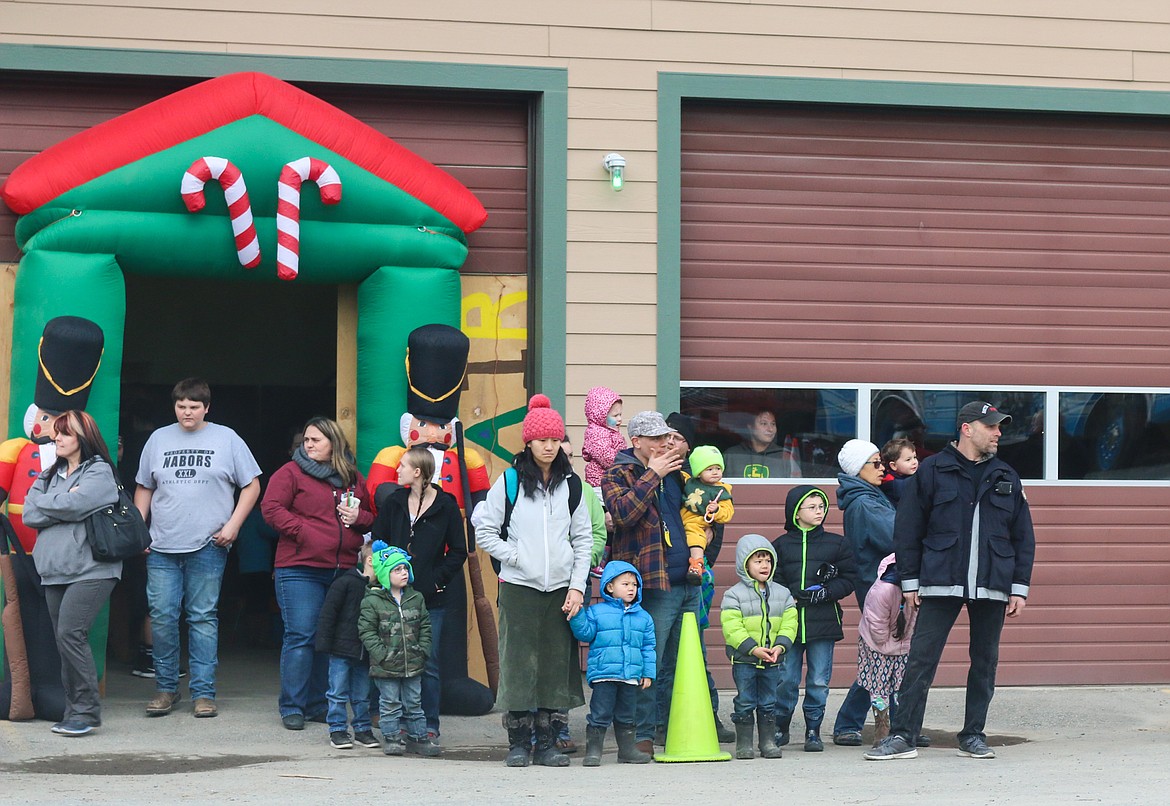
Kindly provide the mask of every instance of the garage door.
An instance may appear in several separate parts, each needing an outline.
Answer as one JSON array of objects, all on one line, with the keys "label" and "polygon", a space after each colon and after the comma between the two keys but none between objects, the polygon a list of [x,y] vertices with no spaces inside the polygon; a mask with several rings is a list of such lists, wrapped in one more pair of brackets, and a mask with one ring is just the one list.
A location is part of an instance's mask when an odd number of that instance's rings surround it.
[{"label": "garage door", "polygon": [[[1170,125],[1160,119],[796,105],[685,104],[682,137],[682,307],[681,376],[685,385],[729,386],[801,384],[812,390],[833,385],[966,385],[970,387],[1170,387]],[[1019,684],[1164,682],[1170,678],[1170,585],[1170,528],[1165,487],[1051,484],[1028,487],[1040,543],[1031,602],[1022,620],[1005,630],[999,680]],[[731,536],[757,531],[772,538],[782,530],[785,484],[740,484]],[[965,676],[965,629],[960,625],[939,673],[940,684],[961,684]],[[836,683],[847,683],[857,637],[852,629],[838,651]],[[720,585],[734,583],[728,547],[718,572]],[[828,525],[842,522],[834,508]]]},{"label": "garage door", "polygon": [[[490,214],[486,225],[469,236],[470,253],[463,273],[526,274],[528,265],[528,144],[529,104],[521,96],[489,93],[470,94],[430,90],[425,92],[379,87],[318,84],[297,85],[349,113],[452,174],[478,197]],[[39,74],[0,71],[0,182],[26,158],[80,131],[197,82],[187,78]],[[16,262],[20,256],[13,237],[15,216],[0,204],[0,261]]]}]

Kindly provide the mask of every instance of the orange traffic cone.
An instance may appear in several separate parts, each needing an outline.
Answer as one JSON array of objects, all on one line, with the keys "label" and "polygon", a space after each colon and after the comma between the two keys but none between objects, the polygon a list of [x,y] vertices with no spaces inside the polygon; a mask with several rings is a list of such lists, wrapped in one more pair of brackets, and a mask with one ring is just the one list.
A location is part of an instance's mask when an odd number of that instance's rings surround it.
[{"label": "orange traffic cone", "polygon": [[696,613],[688,612],[683,615],[665,749],[654,755],[654,760],[660,762],[728,761],[732,754],[720,750],[707,683],[705,663],[699,638]]}]

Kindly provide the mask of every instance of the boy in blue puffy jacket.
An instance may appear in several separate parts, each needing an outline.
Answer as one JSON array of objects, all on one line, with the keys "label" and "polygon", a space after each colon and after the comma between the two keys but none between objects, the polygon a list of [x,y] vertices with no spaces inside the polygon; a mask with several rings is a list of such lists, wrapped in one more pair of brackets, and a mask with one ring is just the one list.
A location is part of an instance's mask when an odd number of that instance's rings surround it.
[{"label": "boy in blue puffy jacket", "polygon": [[648,763],[652,756],[636,749],[635,726],[635,710],[638,692],[649,687],[656,674],[655,633],[653,620],[641,606],[641,576],[634,566],[625,561],[611,561],[605,566],[601,579],[602,601],[578,612],[569,622],[571,630],[577,639],[590,645],[587,664],[587,680],[591,687],[590,710],[587,718],[586,751],[582,766],[600,766],[605,731],[612,722],[618,746],[618,761],[624,763]]}]

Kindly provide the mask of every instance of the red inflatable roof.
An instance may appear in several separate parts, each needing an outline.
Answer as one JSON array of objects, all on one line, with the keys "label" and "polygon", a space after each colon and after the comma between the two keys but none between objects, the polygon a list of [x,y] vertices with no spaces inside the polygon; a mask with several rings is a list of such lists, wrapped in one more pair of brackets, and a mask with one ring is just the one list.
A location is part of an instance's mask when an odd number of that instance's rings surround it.
[{"label": "red inflatable roof", "polygon": [[261,73],[236,73],[212,79],[172,94],[79,133],[23,162],[0,188],[0,197],[15,213],[26,214],[75,187],[142,158],[251,115],[262,115],[337,153],[430,206],[469,234],[484,223],[488,215],[476,197],[452,176],[367,125],[322,100],[283,81]]}]

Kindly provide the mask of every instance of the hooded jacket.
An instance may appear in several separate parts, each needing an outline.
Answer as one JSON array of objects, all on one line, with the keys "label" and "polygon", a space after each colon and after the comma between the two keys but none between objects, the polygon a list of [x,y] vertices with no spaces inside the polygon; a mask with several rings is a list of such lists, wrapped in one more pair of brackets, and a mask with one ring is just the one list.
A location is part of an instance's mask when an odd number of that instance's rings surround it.
[{"label": "hooded jacket", "polygon": [[411,525],[409,506],[410,487],[395,486],[390,494],[383,499],[372,527],[373,538],[403,549],[410,555],[415,580],[412,586],[424,595],[428,610],[444,607],[446,602],[446,588],[454,577],[459,574],[467,558],[467,547],[464,519],[456,500],[452,495],[436,487],[436,500]]},{"label": "hooded jacket", "polygon": [[613,463],[618,452],[628,447],[626,441],[618,429],[610,427],[606,422],[609,411],[621,398],[617,393],[607,387],[599,386],[591,389],[586,396],[584,407],[587,425],[581,449],[581,456],[586,462],[585,481],[592,486],[599,486],[604,473]]},{"label": "hooded jacket", "polygon": [[903,596],[900,586],[894,554],[890,554],[880,562],[877,579],[866,598],[859,626],[860,637],[869,647],[880,654],[896,656],[908,654],[913,630],[917,615],[917,608],[905,609],[905,627],[901,639],[893,636],[899,614],[902,610]]},{"label": "hooded jacket", "polygon": [[319,614],[315,639],[316,651],[356,660],[362,660],[367,654],[358,633],[358,626],[361,604],[370,583],[358,569],[349,569],[330,585]]},{"label": "hooded jacket", "polygon": [[[828,504],[826,493],[813,486],[799,485],[788,492],[785,511],[787,532],[772,542],[778,558],[776,579],[792,591],[799,610],[799,629],[796,642],[803,643],[820,640],[838,641],[843,638],[842,611],[838,602],[854,590],[856,571],[852,550],[844,536],[824,530],[823,525],[807,530],[795,523],[797,509],[811,496],[819,496]],[[826,599],[817,605],[810,602],[808,589],[816,585],[822,585],[827,593]],[[836,576],[826,580],[822,572],[831,566],[836,569]]]},{"label": "hooded jacket", "polygon": [[390,592],[381,587],[369,588],[361,602],[358,629],[359,636],[370,657],[370,676],[374,678],[406,678],[421,675],[431,650],[431,626],[428,612],[421,594],[408,586],[403,589],[401,601],[395,601]]},{"label": "hooded jacket", "polygon": [[771,580],[762,583],[749,576],[746,566],[748,559],[758,551],[766,551],[771,557],[775,569],[777,559],[775,551],[767,539],[759,535],[749,534],[739,540],[736,549],[736,571],[741,581],[727,590],[722,598],[720,619],[728,656],[732,663],[750,664],[760,668],[771,665],[752,655],[751,651],[758,646],[768,648],[780,646],[785,654],[792,647],[798,628],[796,603],[787,588]]},{"label": "hooded jacket", "polygon": [[877,577],[879,561],[894,550],[894,524],[897,508],[880,488],[858,477],[842,473],[838,475],[837,505],[843,512],[843,529],[853,551],[857,567],[857,586],[859,603],[864,601],[867,590]]},{"label": "hooded jacket", "polygon": [[[1035,539],[1029,507],[1017,472],[995,456],[981,461],[982,469],[962,455],[953,443],[939,453],[926,458],[904,490],[896,519],[896,551],[903,592],[918,591],[923,597],[940,596],[1007,601],[1011,595],[1028,597],[1035,550]],[[981,480],[974,481],[981,469]]]},{"label": "hooded jacket", "polygon": [[88,541],[84,520],[89,514],[118,501],[118,488],[111,466],[97,456],[80,463],[69,477],[52,470],[37,477],[28,492],[23,511],[23,524],[39,531],[33,551],[33,560],[43,585],[61,585],[96,579],[121,578],[122,562],[101,562],[94,560]]},{"label": "hooded jacket", "polygon": [[[611,561],[605,567],[600,582],[601,602],[580,610],[568,623],[577,640],[590,644],[587,665],[587,681],[591,684],[597,681],[639,681],[643,678],[655,679],[656,675],[656,643],[653,619],[641,606],[642,583],[641,576],[633,566],[623,561]],[[632,603],[627,605],[606,590],[606,586],[622,573],[634,573],[638,583],[637,595]]]},{"label": "hooded jacket", "polygon": [[507,501],[506,474],[501,474],[491,488],[477,516],[476,536],[480,547],[502,563],[499,576],[502,581],[548,592],[567,587],[584,593],[593,544],[593,527],[587,505],[579,505],[570,513],[568,480],[563,480],[550,491],[541,485],[531,498],[526,495],[522,484],[518,490],[505,537],[500,534]]}]

